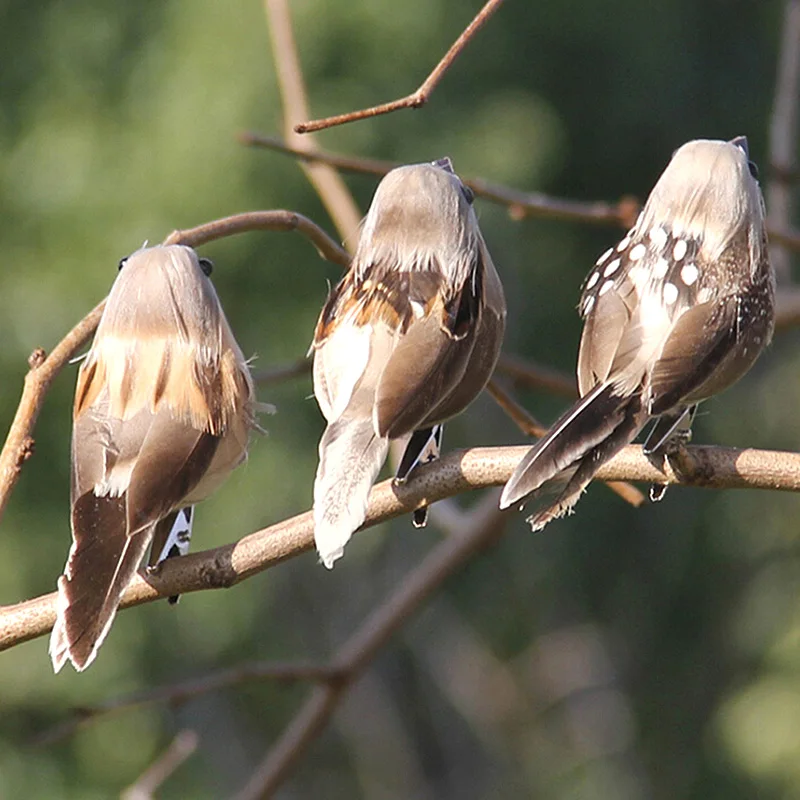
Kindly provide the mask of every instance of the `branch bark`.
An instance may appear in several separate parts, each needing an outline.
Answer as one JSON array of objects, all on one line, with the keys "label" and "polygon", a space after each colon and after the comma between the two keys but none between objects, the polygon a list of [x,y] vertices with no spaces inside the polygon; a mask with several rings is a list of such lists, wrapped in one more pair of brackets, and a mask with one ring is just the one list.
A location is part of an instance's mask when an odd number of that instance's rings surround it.
[{"label": "branch bark", "polygon": [[[126,592],[120,607],[125,608],[178,594],[230,587],[262,571],[313,548],[313,517],[311,512],[305,512],[244,537],[235,543],[164,562],[159,572],[150,575],[138,574]],[[629,445],[598,472],[598,479],[605,481],[632,481],[648,483],[679,484],[715,489],[725,488],[800,491],[800,453],[702,446],[687,447],[680,462],[655,463],[644,456],[640,446]],[[362,530],[442,499],[476,489],[505,484],[528,446],[476,448],[450,453],[435,463],[419,467],[406,485],[396,487],[389,479],[373,488],[366,521]],[[0,608],[0,651],[46,634],[55,620],[55,592],[13,605]]]}]

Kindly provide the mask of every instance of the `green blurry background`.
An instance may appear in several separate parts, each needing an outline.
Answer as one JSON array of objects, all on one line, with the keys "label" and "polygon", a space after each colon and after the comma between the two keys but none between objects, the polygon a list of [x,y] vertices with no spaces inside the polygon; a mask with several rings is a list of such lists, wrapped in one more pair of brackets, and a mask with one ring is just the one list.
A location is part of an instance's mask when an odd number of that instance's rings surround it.
[{"label": "green blurry background", "polygon": [[[800,798],[800,499],[791,495],[671,489],[663,503],[635,511],[601,486],[591,488],[575,515],[534,537],[518,514],[500,543],[458,575],[392,643],[346,700],[282,791],[286,798]],[[334,229],[296,164],[283,156],[244,149],[234,141],[238,130],[281,131],[281,113],[263,9],[256,0],[0,1],[0,420],[10,423],[31,349],[50,346],[109,290],[119,258],[174,229],[255,208],[290,208]],[[766,149],[783,4],[770,0],[609,0],[509,0],[454,66],[425,109],[354,124],[319,136],[329,149],[408,162],[451,156],[460,174],[575,198],[615,200],[627,192],[644,198],[674,149],[689,138],[749,135],[752,155],[769,179]],[[307,692],[306,687],[252,684],[171,707],[154,707],[109,718],[56,746],[34,749],[29,742],[75,707],[253,659],[324,659],[441,536],[434,526],[419,532],[405,518],[357,537],[331,574],[309,553],[225,592],[206,592],[123,612],[89,673],[52,675],[45,638],[0,654],[0,798],[106,798],[130,784],[184,727],[198,731],[201,748],[161,789],[162,798],[219,798],[240,788]],[[480,6],[479,0],[298,0],[291,5],[315,116],[389,100],[414,88]],[[475,207],[510,300],[506,351],[572,371],[580,328],[575,308],[581,281],[598,254],[620,236],[615,229],[538,221],[512,222],[504,211],[478,200]],[[242,347],[265,369],[304,355],[327,284],[338,276],[299,235],[252,233],[203,248],[216,262],[214,280]],[[219,545],[309,507],[321,420],[306,378],[260,391],[279,411],[252,447],[250,460],[196,516],[195,549]],[[0,530],[0,603],[12,603],[52,590],[68,551],[68,447],[75,366],[57,379],[37,426],[35,456],[26,466]],[[745,381],[704,407],[695,441],[791,449],[800,447],[798,333],[782,333]],[[516,429],[484,396],[446,431],[446,447],[523,442]],[[552,420],[565,402],[533,392],[520,398],[541,419]],[[363,210],[376,180],[347,177]]]}]

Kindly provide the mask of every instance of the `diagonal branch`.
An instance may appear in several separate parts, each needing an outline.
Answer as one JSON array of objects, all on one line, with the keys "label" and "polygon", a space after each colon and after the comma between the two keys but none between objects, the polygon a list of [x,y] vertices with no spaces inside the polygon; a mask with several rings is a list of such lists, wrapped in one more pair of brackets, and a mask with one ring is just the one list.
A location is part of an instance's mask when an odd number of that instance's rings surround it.
[{"label": "diagonal branch", "polygon": [[[313,548],[313,514],[305,512],[244,537],[232,544],[166,561],[156,574],[136,577],[126,591],[121,606],[126,608],[173,595],[232,586],[264,570]],[[597,478],[604,481],[631,481],[692,486],[715,489],[726,488],[800,491],[800,453],[705,446],[686,447],[679,468],[672,463],[658,464],[644,456],[640,446],[630,444],[598,472]],[[477,448],[454,452],[431,464],[418,467],[407,484],[395,487],[390,479],[373,488],[363,530],[441,499],[477,489],[505,484],[528,446]],[[0,651],[45,634],[51,629],[55,618],[55,592],[14,605],[0,607]]]},{"label": "diagonal branch", "polygon": [[[273,49],[273,54],[282,101],[286,139],[290,144],[298,142],[299,138],[294,131],[294,125],[309,116],[309,110],[304,82],[292,27],[290,12],[287,0],[263,0]],[[334,168],[323,163],[307,163],[302,165],[303,170],[325,206],[342,238],[347,243],[360,225],[361,214],[349,190]],[[306,139],[303,144],[310,150],[314,150],[316,146],[313,139]]]},{"label": "diagonal branch", "polygon": [[104,305],[104,300],[85,317],[57,344],[48,356],[41,347],[34,351],[28,359],[29,371],[25,377],[22,395],[0,456],[0,520],[4,512],[23,465],[33,453],[35,444],[32,434],[46,395],[53,381],[70,358],[92,335],[99,322]]},{"label": "diagonal branch", "polygon": [[301,134],[317,131],[343,124],[389,113],[406,108],[419,108],[428,102],[429,98],[447,71],[473,37],[499,8],[504,0],[489,0],[466,28],[416,91],[405,97],[373,107],[317,120],[296,124],[294,130]]},{"label": "diagonal branch", "polygon": [[195,731],[187,729],[179,732],[167,749],[133,784],[121,793],[120,800],[153,800],[155,791],[196,751],[199,741],[199,737]]},{"label": "diagonal branch", "polygon": [[458,536],[448,537],[435,547],[418,566],[411,571],[387,600],[374,611],[338,650],[332,661],[344,678],[342,683],[317,687],[251,777],[242,791],[235,796],[235,800],[252,800],[270,797],[281,784],[308,747],[325,726],[345,693],[360,676],[378,652],[402,625],[406,623],[447,579],[498,538],[503,531],[507,516],[497,510],[497,495],[493,492],[484,499],[470,519],[469,526]]}]

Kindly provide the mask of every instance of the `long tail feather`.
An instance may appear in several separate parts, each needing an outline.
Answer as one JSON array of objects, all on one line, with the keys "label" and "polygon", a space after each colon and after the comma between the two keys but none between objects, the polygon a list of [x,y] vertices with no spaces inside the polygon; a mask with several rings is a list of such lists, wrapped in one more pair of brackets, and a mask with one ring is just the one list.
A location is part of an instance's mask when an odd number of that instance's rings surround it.
[{"label": "long tail feather", "polygon": [[[641,405],[638,395],[630,399],[624,410],[624,415],[618,425],[597,445],[588,449],[577,463],[563,472],[564,480],[560,484],[556,499],[549,501],[547,506],[531,514],[527,519],[533,531],[542,530],[550,521],[561,517],[570,512],[601,466],[635,438],[643,426],[645,417],[640,413]],[[559,481],[557,477],[552,483]]]},{"label": "long tail feather", "polygon": [[557,495],[557,499],[529,519],[536,530],[542,527],[549,521],[564,514],[573,506],[600,466],[634,438],[644,423],[639,396],[620,396],[615,394],[612,385],[602,384],[591,391],[557,421],[550,430],[522,459],[504,488],[499,506],[504,509],[532,497]]},{"label": "long tail feather", "polygon": [[[50,640],[50,654],[54,669],[57,673],[69,658],[77,671],[83,671],[92,663],[112,623],[122,596],[141,562],[153,532],[149,527],[129,537],[126,533],[124,502],[122,498],[96,497],[91,493],[80,499],[73,510],[76,534],[64,574],[59,578],[58,587],[57,617]],[[82,535],[80,524],[83,506],[92,506],[92,516],[100,521],[104,533],[103,537]]]},{"label": "long tail feather", "polygon": [[375,433],[371,419],[359,420],[342,418],[329,425],[320,441],[319,450],[320,460],[314,486],[314,517],[316,546],[323,564],[330,569],[336,560],[342,556],[344,547],[354,532],[363,522],[366,514],[369,492],[388,453],[389,442]]}]

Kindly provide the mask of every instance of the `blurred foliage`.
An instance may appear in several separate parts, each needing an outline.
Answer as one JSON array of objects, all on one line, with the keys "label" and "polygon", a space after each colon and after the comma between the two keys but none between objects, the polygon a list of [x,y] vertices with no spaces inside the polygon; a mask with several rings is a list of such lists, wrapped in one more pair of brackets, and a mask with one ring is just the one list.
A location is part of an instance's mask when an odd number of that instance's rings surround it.
[{"label": "blurred foliage", "polygon": [[[788,495],[671,489],[662,503],[635,511],[599,485],[589,491],[574,516],[533,537],[518,514],[500,543],[457,576],[380,656],[287,784],[283,797],[367,798],[800,798],[800,552],[797,541],[798,498]],[[296,164],[279,155],[243,149],[234,142],[238,130],[280,131],[281,113],[263,10],[256,1],[0,1],[0,235],[5,259],[0,278],[0,419],[11,421],[30,350],[50,346],[109,289],[120,256],[171,231],[249,208],[291,208],[332,227]],[[665,0],[657,4],[626,0],[543,0],[505,4],[450,71],[426,108],[347,126],[318,137],[331,150],[406,161],[430,160],[449,153],[461,174],[577,198],[614,200],[629,192],[644,197],[675,148],[689,138],[747,135],[764,177],[782,4],[773,0]],[[0,655],[0,798],[105,798],[128,786],[186,726],[200,733],[200,751],[165,784],[159,797],[218,798],[239,789],[306,693],[306,688],[254,683],[171,707],[152,707],[109,718],[54,747],[33,748],[31,740],[76,707],[252,659],[324,659],[438,539],[435,528],[416,531],[405,518],[356,538],[332,574],[306,555],[230,590],[186,596],[176,609],[162,602],[122,613],[91,671],[53,676],[42,638]],[[479,0],[296,0],[291,7],[316,117],[392,99],[413,89],[481,5]],[[619,231],[540,221],[512,222],[503,210],[478,202],[482,225],[510,298],[507,350],[571,371],[580,328],[574,309],[583,275]],[[243,348],[265,368],[303,355],[334,269],[298,236],[265,232],[220,242],[203,250],[216,261],[215,282]],[[307,378],[260,392],[280,409],[242,467],[197,516],[195,548],[219,545],[309,507],[321,421]],[[3,523],[0,539],[0,603],[13,603],[53,589],[68,549],[68,447],[74,366],[57,379],[37,427],[35,457],[27,464]],[[800,439],[799,333],[785,333],[744,381],[706,407],[696,426],[696,441],[797,449]],[[520,442],[520,434],[484,396],[446,430],[446,447]],[[564,402],[532,392],[521,397],[537,416],[552,420]],[[363,209],[376,181],[347,177]]]}]

